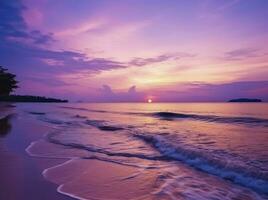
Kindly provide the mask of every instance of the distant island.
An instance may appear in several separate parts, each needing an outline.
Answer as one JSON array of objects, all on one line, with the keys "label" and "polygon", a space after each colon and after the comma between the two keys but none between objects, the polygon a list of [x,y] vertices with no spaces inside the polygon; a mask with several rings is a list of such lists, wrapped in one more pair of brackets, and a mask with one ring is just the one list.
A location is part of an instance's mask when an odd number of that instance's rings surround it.
[{"label": "distant island", "polygon": [[0,96],[0,102],[38,102],[57,103],[64,103],[68,102],[68,100],[64,100],[52,98],[43,97],[39,96],[22,95],[9,95],[7,96]]},{"label": "distant island", "polygon": [[53,98],[43,97],[39,96],[23,95],[11,95],[11,94],[15,89],[19,87],[18,85],[18,81],[16,79],[16,75],[11,73],[6,69],[1,66],[0,67],[0,102],[42,102],[53,103],[51,102],[60,103],[64,103],[68,102],[68,100],[64,100]]},{"label": "distant island", "polygon": [[257,99],[243,98],[240,98],[236,99],[232,99],[227,102],[262,102],[262,100],[261,99]]}]

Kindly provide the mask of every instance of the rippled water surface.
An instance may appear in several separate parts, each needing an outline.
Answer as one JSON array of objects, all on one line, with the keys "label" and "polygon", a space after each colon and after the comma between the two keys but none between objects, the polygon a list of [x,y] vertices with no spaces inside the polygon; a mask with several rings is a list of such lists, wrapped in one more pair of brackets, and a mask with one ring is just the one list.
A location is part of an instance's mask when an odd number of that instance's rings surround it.
[{"label": "rippled water surface", "polygon": [[[139,103],[93,104],[78,103],[76,104],[19,104],[18,109],[24,114],[40,120],[55,129],[42,139],[33,143],[26,149],[30,155],[37,156],[62,157],[70,158],[69,162],[45,171],[44,176],[60,185],[59,191],[77,198],[92,199],[104,199],[109,197],[101,196],[93,196],[86,179],[77,179],[70,175],[68,181],[61,179],[67,175],[61,176],[62,169],[68,166],[73,169],[69,174],[73,173],[79,165],[83,170],[77,170],[75,175],[89,171],[86,164],[87,160],[94,160],[96,167],[99,162],[115,163],[122,166],[131,166],[135,170],[127,172],[128,176],[121,179],[113,179],[114,188],[134,177],[144,184],[142,177],[155,177],[154,186],[143,186],[149,190],[145,196],[140,188],[136,194],[132,194],[130,188],[127,193],[130,199],[241,199],[267,199],[268,191],[268,103],[177,103],[171,104],[161,103],[143,104]],[[113,197],[109,199],[121,199],[117,196]],[[100,195],[106,192],[104,188]]]}]

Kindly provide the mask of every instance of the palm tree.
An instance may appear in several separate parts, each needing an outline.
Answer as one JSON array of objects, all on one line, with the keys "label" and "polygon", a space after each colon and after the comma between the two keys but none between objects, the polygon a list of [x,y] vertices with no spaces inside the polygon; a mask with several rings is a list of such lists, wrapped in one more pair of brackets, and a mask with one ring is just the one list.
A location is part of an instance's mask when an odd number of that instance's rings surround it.
[{"label": "palm tree", "polygon": [[14,91],[14,89],[18,88],[17,83],[19,82],[15,80],[16,76],[17,75],[15,75],[6,71],[9,71],[1,66],[0,67],[0,97],[1,95],[3,96],[10,95],[10,93]]}]

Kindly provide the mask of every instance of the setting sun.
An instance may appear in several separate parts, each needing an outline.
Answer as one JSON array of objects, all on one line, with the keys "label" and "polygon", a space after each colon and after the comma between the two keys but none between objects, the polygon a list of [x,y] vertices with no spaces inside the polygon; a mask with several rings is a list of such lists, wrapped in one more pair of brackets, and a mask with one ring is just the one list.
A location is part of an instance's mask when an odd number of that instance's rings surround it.
[{"label": "setting sun", "polygon": [[152,99],[148,99],[147,103],[148,101],[148,103],[152,103]]}]

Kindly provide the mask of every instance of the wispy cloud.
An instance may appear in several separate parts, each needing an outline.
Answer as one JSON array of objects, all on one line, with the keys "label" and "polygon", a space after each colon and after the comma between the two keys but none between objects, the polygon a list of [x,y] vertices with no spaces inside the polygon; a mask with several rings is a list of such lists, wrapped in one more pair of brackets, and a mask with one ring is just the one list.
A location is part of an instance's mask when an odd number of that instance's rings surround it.
[{"label": "wispy cloud", "polygon": [[0,20],[0,36],[2,40],[7,39],[16,41],[20,41],[24,40],[29,41],[35,44],[46,44],[53,41],[53,38],[51,33],[47,33],[47,34],[42,33],[38,30],[29,30],[22,16],[22,11],[27,8],[25,8],[20,1],[11,0],[13,1],[2,0],[0,3],[1,10],[0,13],[1,22]]},{"label": "wispy cloud", "polygon": [[128,65],[133,66],[143,66],[152,64],[157,63],[159,63],[171,60],[177,60],[183,58],[190,58],[195,56],[195,54],[192,54],[184,52],[179,52],[181,53],[172,53],[159,55],[155,57],[145,58],[135,58],[128,62]]},{"label": "wispy cloud", "polygon": [[231,0],[219,1],[207,0],[203,2],[201,3],[203,3],[201,7],[202,7],[201,12],[200,18],[211,20],[213,21],[214,20],[220,19],[226,11],[227,11],[233,7],[241,1],[239,0]]},{"label": "wispy cloud", "polygon": [[55,33],[55,35],[60,37],[69,36],[75,36],[79,34],[86,33],[99,29],[104,26],[106,22],[103,20],[93,20],[95,21],[90,21],[86,23],[81,24],[75,27],[71,27],[69,28]]},{"label": "wispy cloud", "polygon": [[[89,73],[96,73],[104,70],[108,70],[127,67],[122,63],[110,59],[100,58],[90,58],[85,54],[77,51],[61,50],[50,50],[48,47],[44,48],[39,44],[43,45],[55,41],[52,34],[45,34],[38,30],[30,30],[27,26],[22,16],[22,12],[25,8],[20,1],[12,1],[4,0],[0,2],[1,11],[0,16],[1,20],[0,25],[1,30],[0,35],[1,42],[0,49],[1,53],[0,57],[4,60],[4,58],[10,58],[11,63],[19,66],[25,65],[22,61],[27,60],[27,68],[38,69],[41,71],[47,68],[47,71],[62,73],[71,73],[79,70],[83,70]],[[59,66],[62,68],[51,68],[51,66]],[[16,57],[17,63],[11,58],[12,57]]]},{"label": "wispy cloud", "polygon": [[242,49],[237,49],[230,51],[229,51],[225,53],[223,58],[226,60],[240,60],[249,58],[258,57],[262,55],[260,54],[258,49],[250,48],[240,48]]},{"label": "wispy cloud", "polygon": [[[55,41],[52,33],[45,34],[38,30],[30,30],[23,18],[22,13],[26,8],[22,5],[20,1],[9,1],[5,0],[1,2],[1,7],[3,11],[0,16],[3,20],[0,21],[2,43],[0,47],[1,49],[6,51],[0,57],[3,57],[12,52],[12,56],[16,56],[19,59],[26,60],[30,63],[29,68],[38,68],[40,72],[47,70],[48,72],[65,73],[84,72],[90,74],[98,73],[103,71],[122,68],[126,68],[131,66],[135,66],[139,67],[151,64],[172,60],[176,60],[182,58],[191,57],[195,56],[193,54],[181,52],[164,54],[149,58],[135,58],[128,62],[119,62],[112,59],[91,57],[82,52],[66,50],[50,50],[48,47],[44,48],[38,44],[47,44]],[[79,29],[75,29],[75,33],[80,32],[84,32],[101,25],[102,23],[89,23],[79,27]],[[73,34],[71,30],[66,30],[60,34]],[[24,64],[19,61],[17,65]]]}]

